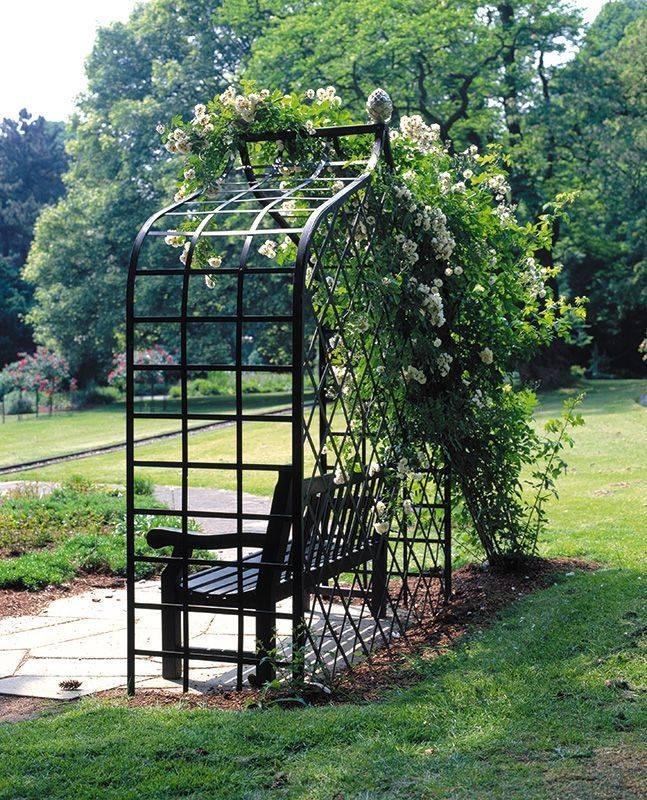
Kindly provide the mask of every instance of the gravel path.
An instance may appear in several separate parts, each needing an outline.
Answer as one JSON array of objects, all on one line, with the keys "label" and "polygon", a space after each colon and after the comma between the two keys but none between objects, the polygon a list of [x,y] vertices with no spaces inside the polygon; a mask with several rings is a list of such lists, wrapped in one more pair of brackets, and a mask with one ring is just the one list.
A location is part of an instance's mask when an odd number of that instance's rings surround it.
[{"label": "gravel path", "polygon": [[[213,511],[236,512],[236,492],[231,490],[195,488],[189,490],[188,505],[190,511]],[[176,486],[156,486],[154,493],[156,499],[173,509],[181,509],[181,488]],[[203,531],[209,533],[228,533],[235,532],[236,526],[235,520],[204,518],[197,517]],[[243,509],[245,513],[265,514],[269,513],[271,501],[270,497],[264,497],[243,493]],[[264,532],[267,526],[267,521],[260,521],[248,520],[245,524],[245,531]]]}]

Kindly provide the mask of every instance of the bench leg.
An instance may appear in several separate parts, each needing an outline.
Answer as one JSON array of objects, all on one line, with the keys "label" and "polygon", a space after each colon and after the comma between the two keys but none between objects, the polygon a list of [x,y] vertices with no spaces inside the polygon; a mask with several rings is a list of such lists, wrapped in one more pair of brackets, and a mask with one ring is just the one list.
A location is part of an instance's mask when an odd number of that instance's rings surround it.
[{"label": "bench leg", "polygon": [[[261,658],[268,656],[268,653],[273,659],[276,646],[276,617],[275,615],[276,609],[274,604],[271,608],[271,613],[260,614],[256,616],[256,635],[258,652]],[[259,687],[268,682],[273,681],[276,675],[274,665],[269,658],[265,658],[258,666],[256,672],[256,683]]]},{"label": "bench leg", "polygon": [[369,606],[372,616],[376,619],[382,619],[386,617],[387,613],[387,594],[388,588],[387,565],[387,545],[385,540],[380,540],[376,546],[376,555],[373,561],[373,567],[371,593]]},{"label": "bench leg", "polygon": [[[162,622],[162,650],[179,650],[181,646],[181,610],[177,608],[163,608],[161,612]],[[172,575],[162,573],[161,586],[161,595],[162,603],[178,603],[178,598],[176,588],[177,574],[174,570]],[[172,680],[182,677],[182,659],[174,656],[162,656],[162,674],[164,679]]]}]

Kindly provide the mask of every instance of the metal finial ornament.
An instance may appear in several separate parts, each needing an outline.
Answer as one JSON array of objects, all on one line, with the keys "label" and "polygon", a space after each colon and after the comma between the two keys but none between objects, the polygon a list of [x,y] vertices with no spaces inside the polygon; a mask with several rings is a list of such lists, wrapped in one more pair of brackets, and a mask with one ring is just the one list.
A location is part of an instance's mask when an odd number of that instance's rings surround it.
[{"label": "metal finial ornament", "polygon": [[367,112],[370,117],[377,122],[387,123],[391,118],[393,111],[393,103],[388,93],[380,88],[376,88],[369,96],[367,100],[366,107]]}]

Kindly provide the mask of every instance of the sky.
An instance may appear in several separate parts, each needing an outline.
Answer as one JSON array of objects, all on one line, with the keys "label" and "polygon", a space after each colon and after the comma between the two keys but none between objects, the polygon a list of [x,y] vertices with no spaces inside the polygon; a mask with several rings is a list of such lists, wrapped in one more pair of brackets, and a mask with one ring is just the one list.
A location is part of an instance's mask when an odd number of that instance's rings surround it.
[{"label": "sky", "polygon": [[[114,21],[125,21],[139,0],[8,0],[0,0],[0,117],[15,117],[20,109],[26,107],[34,116],[42,115],[49,119],[62,120],[73,112],[75,96],[85,88],[84,62],[92,47],[96,28]],[[594,19],[605,0],[574,0],[584,9],[586,22]]]}]

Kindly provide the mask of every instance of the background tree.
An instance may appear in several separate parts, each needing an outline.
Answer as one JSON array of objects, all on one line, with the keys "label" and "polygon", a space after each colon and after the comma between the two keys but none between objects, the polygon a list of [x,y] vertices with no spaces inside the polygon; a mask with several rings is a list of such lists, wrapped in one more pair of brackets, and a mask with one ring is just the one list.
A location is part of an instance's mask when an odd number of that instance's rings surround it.
[{"label": "background tree", "polygon": [[38,224],[25,278],[35,288],[36,304],[29,317],[37,339],[68,358],[82,385],[109,372],[113,352],[119,348],[123,327],[124,288],[130,247],[140,223],[172,193],[177,164],[161,146],[154,126],[169,116],[169,107],[188,113],[196,103],[224,88],[238,64],[242,42],[218,21],[219,0],[157,0],[137,7],[127,23],[116,23],[98,31],[95,45],[86,65],[88,87],[69,126],[71,166],[65,177],[67,195],[45,213]]},{"label": "background tree", "polygon": [[5,366],[0,375],[0,391],[3,395],[13,391],[19,392],[21,396],[25,392],[32,392],[36,394],[35,408],[38,415],[39,396],[44,395],[48,400],[49,414],[53,412],[54,395],[64,391],[73,391],[76,387],[76,382],[70,373],[69,365],[65,359],[43,347],[38,347],[34,353],[20,353],[18,360]]},{"label": "background tree", "polygon": [[579,192],[564,229],[559,251],[567,268],[565,274],[571,293],[589,295],[593,370],[619,370],[640,371],[641,363],[637,348],[643,337],[647,315],[647,263],[645,253],[647,218],[645,185],[647,181],[647,13],[642,0],[624,0],[606,4],[588,32],[582,47],[573,60],[562,69],[558,77],[554,118],[556,161],[552,185],[569,185]]},{"label": "background tree", "polygon": [[[645,248],[645,20],[647,16],[643,0],[619,0],[607,3],[585,37],[580,12],[566,0],[507,0],[488,6],[457,0],[434,4],[411,0],[360,1],[342,0],[287,3],[282,0],[226,0],[222,10],[235,29],[250,35],[245,75],[289,91],[333,82],[360,118],[367,93],[376,85],[386,86],[396,101],[395,115],[417,113],[440,126],[442,135],[459,149],[472,142],[482,148],[491,141],[502,145],[510,162],[513,197],[522,216],[534,220],[557,193],[576,189],[580,192],[568,224],[553,222],[552,242],[565,266],[558,288],[571,295],[591,295],[590,330],[593,340],[588,351],[551,352],[543,362],[568,366],[569,360],[589,360],[595,372],[599,352],[608,354],[608,365],[616,371],[641,369],[637,351],[647,307]],[[545,265],[553,263],[548,249],[537,254]]]},{"label": "background tree", "polygon": [[16,120],[5,118],[0,124],[0,365],[15,358],[17,353],[32,346],[31,330],[23,318],[31,305],[32,289],[21,277],[21,271],[26,260],[32,238],[34,224],[42,207],[54,201],[63,193],[62,175],[66,164],[62,124],[46,121],[42,116],[34,120],[24,108]]},{"label": "background tree", "polygon": [[[177,164],[160,145],[154,126],[178,110],[188,116],[193,107],[242,77],[257,80],[261,87],[301,90],[334,83],[356,119],[363,120],[366,95],[378,84],[388,89],[396,102],[395,116],[420,113],[427,123],[435,123],[456,151],[475,143],[481,150],[491,143],[501,145],[510,161],[512,193],[522,217],[533,221],[558,191],[580,190],[569,223],[554,226],[551,237],[565,268],[559,287],[565,294],[590,296],[591,353],[577,352],[578,362],[604,353],[614,371],[641,369],[637,349],[645,317],[644,201],[645,95],[644,0],[611,0],[585,36],[580,14],[567,0],[502,0],[486,7],[472,0],[379,0],[152,0],[136,9],[128,22],[101,28],[87,66],[89,86],[70,125],[72,163],[65,179],[68,195],[42,216],[24,277],[36,288],[36,304],[29,317],[39,341],[64,353],[83,384],[109,372],[112,353],[122,349],[123,289],[130,245],[140,222],[172,193]],[[150,327],[149,338],[136,344],[143,349],[158,339],[173,345],[167,334]],[[152,280],[145,299],[148,309],[155,309],[160,289]],[[257,348],[269,359],[277,339],[272,333]],[[228,347],[226,339],[215,341],[194,341],[203,350]],[[226,313],[229,297],[214,299],[212,313]],[[152,260],[175,258],[162,247],[148,256]],[[548,248],[539,258],[550,264]]]}]

